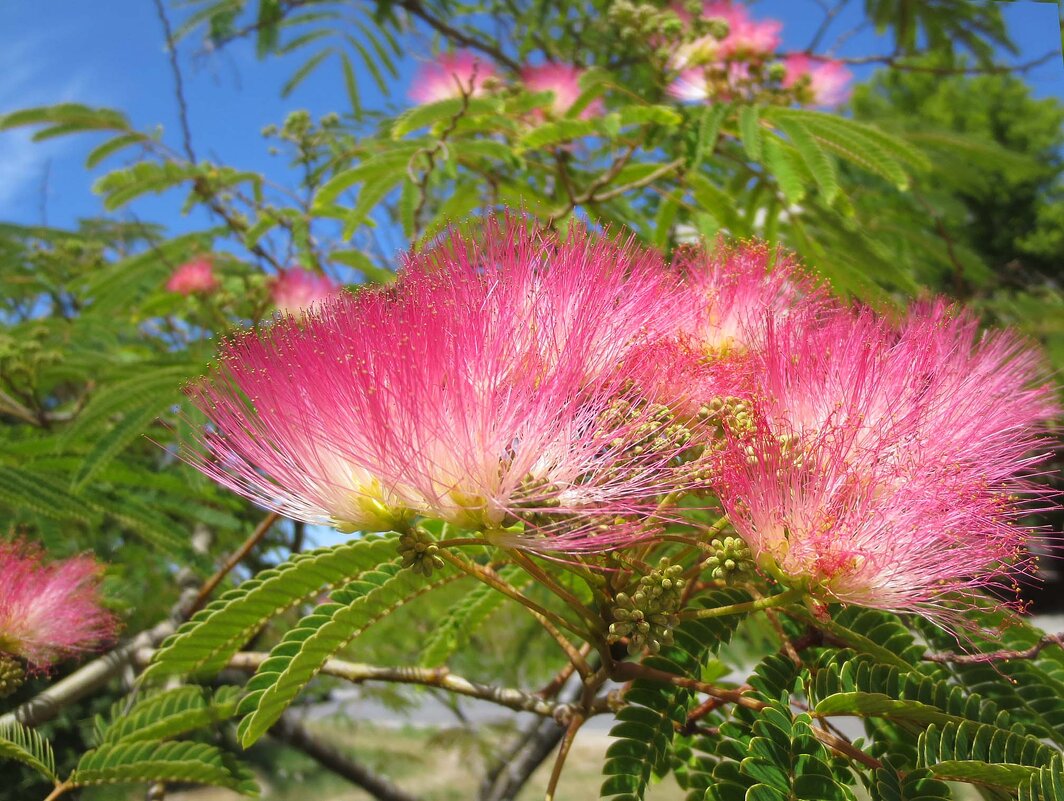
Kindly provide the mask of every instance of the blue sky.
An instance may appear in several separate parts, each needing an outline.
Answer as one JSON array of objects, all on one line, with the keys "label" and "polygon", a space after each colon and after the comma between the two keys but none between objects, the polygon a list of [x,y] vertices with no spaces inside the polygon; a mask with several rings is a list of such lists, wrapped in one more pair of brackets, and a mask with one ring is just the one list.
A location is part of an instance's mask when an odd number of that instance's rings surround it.
[{"label": "blue sky", "polygon": [[[140,128],[164,127],[167,142],[179,143],[172,83],[161,31],[151,0],[112,0],[85,4],[68,0],[8,0],[0,5],[0,113],[29,106],[69,101],[123,109]],[[257,60],[249,43],[236,44],[216,53],[204,52],[202,42],[189,38],[180,49],[195,145],[200,157],[266,173],[281,184],[290,180],[282,158],[270,157],[259,131],[268,123],[279,123],[292,109],[305,108],[317,115],[346,107],[337,65],[327,64],[285,100],[279,90],[301,59]],[[90,185],[107,166],[90,173],[83,168],[84,156],[99,139],[91,136],[60,138],[41,144],[31,143],[28,131],[0,132],[0,220],[68,226],[80,218],[104,212]],[[1003,4],[1011,31],[1021,48],[1021,61],[1061,47],[1056,4],[1021,0]],[[784,49],[804,49],[821,18],[815,0],[764,0],[756,4],[756,14],[784,20]],[[391,102],[381,97],[370,80],[360,81],[364,99],[369,106],[402,105],[412,73],[431,42],[423,32],[408,39]],[[180,217],[180,197],[139,201],[133,208],[141,219],[164,222],[174,231],[198,227],[206,221]],[[1064,97],[1064,67],[1058,58],[1026,76],[1038,95]],[[861,55],[887,50],[871,32],[850,39],[842,53]],[[839,32],[860,16],[838,19]]]}]

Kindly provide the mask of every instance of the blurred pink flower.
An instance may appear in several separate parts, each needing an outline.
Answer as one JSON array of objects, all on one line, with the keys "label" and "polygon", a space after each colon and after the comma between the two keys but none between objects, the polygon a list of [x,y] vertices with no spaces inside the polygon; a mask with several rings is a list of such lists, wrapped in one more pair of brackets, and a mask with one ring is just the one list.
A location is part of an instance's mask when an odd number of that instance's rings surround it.
[{"label": "blurred pink flower", "polygon": [[208,293],[218,288],[219,284],[213,273],[213,264],[208,258],[200,258],[181,265],[172,273],[165,286],[168,291],[184,295],[188,295],[196,293]]},{"label": "blurred pink flower", "polygon": [[850,83],[853,76],[849,69],[840,61],[829,59],[815,59],[802,54],[791,54],[784,59],[785,74],[782,85],[786,88],[791,88],[807,78],[813,104],[821,106],[834,106],[846,101],[850,94]]},{"label": "blurred pink flower", "polygon": [[[519,221],[506,227],[491,226],[474,240],[456,235],[433,249],[410,256],[394,288],[332,298],[309,313],[301,326],[289,319],[224,344],[219,369],[189,393],[213,424],[203,435],[203,452],[190,459],[215,480],[267,507],[308,522],[333,525],[343,530],[391,528],[417,515],[439,518],[522,547],[567,551],[604,549],[647,536],[646,520],[653,520],[657,496],[687,480],[677,459],[688,443],[665,435],[671,420],[638,393],[649,363],[627,363],[625,357],[663,332],[681,298],[675,279],[656,256],[578,231],[565,240],[528,232]],[[598,525],[618,514],[633,522]]]},{"label": "blurred pink flower", "polygon": [[271,297],[278,311],[298,318],[314,304],[319,303],[340,292],[342,287],[327,276],[318,274],[300,267],[295,267],[282,271],[271,283]]},{"label": "blurred pink flower", "polygon": [[707,100],[710,94],[704,68],[692,68],[683,70],[669,86],[667,90],[671,96],[685,102],[699,102]]},{"label": "blurred pink flower", "polygon": [[46,564],[40,548],[18,541],[0,544],[0,654],[22,659],[31,670],[44,671],[64,659],[107,642],[115,634],[116,620],[101,606],[98,589],[100,567],[92,557],[81,556]]},{"label": "blurred pink flower", "polygon": [[484,94],[484,83],[495,76],[495,70],[491,63],[472,53],[465,51],[461,51],[451,54],[439,54],[435,60],[422,64],[414,77],[409,94],[410,99],[419,104],[431,103],[454,97],[460,97],[464,92],[476,97]]},{"label": "blurred pink flower", "polygon": [[762,58],[772,54],[780,44],[780,32],[783,24],[777,20],[755,20],[750,17],[747,7],[740,3],[734,3],[729,0],[713,0],[704,4],[702,18],[720,18],[726,21],[729,27],[728,35],[720,41],[717,52],[719,59],[743,58]]},{"label": "blurred pink flower", "polygon": [[[554,91],[554,100],[551,108],[554,116],[564,116],[581,94],[579,78],[587,71],[570,65],[556,64],[545,64],[538,66],[525,66],[521,72],[522,80],[528,90],[535,92]],[[604,106],[602,100],[598,98],[589,103],[578,115],[580,119],[588,119],[602,114]]]},{"label": "blurred pink flower", "polygon": [[690,311],[681,328],[704,352],[717,355],[733,352],[745,353],[764,349],[769,328],[796,314],[807,315],[831,304],[827,294],[809,278],[801,273],[791,257],[762,243],[743,243],[730,246],[719,240],[713,250],[692,249],[678,253],[676,264],[686,281]]}]

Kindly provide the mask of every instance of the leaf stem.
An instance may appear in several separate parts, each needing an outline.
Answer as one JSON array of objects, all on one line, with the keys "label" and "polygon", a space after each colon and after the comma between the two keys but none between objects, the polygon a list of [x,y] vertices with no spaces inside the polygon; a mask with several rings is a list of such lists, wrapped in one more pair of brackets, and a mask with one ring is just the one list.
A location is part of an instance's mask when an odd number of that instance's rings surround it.
[{"label": "leaf stem", "polygon": [[[883,647],[866,637],[838,623],[829,617],[822,617],[813,609],[799,609],[795,610],[803,620],[836,640],[872,656],[885,664],[889,664],[907,671],[914,667],[899,657],[893,652]],[[812,599],[807,599],[807,606],[812,603]]]},{"label": "leaf stem", "polygon": [[491,569],[469,561],[445,549],[438,552],[439,556],[449,562],[460,570],[490,586],[542,617],[582,638],[586,637],[586,632],[564,618],[540,605],[523,594],[508,584]]},{"label": "leaf stem", "polygon": [[718,607],[686,611],[681,613],[681,617],[700,619],[720,617],[738,614],[744,614],[785,605],[800,600],[805,593],[801,590],[794,587],[779,594],[741,603]]}]

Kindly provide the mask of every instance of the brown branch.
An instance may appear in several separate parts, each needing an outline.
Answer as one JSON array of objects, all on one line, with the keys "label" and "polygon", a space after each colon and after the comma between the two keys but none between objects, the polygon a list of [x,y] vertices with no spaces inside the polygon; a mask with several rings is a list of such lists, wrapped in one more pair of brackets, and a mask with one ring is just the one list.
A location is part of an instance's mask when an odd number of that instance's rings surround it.
[{"label": "brown branch", "polygon": [[521,71],[521,64],[507,55],[497,46],[483,41],[456,28],[432,15],[419,0],[401,0],[397,5],[424,22],[451,41],[462,46],[472,48],[492,57],[496,61],[516,73]]},{"label": "brown branch", "polygon": [[191,131],[188,118],[188,107],[184,93],[183,80],[179,65],[173,32],[162,0],[154,0],[156,12],[164,31],[171,69],[173,76],[184,150],[189,161],[195,164],[197,160],[193,149]]},{"label": "brown branch", "polygon": [[848,757],[870,768],[875,769],[883,767],[883,763],[879,760],[863,751],[844,738],[830,731],[818,728],[812,729],[815,738],[838,753]]},{"label": "brown branch", "polygon": [[[451,673],[447,668],[388,667],[349,662],[331,658],[324,665],[320,673],[359,684],[370,681],[416,685],[431,687],[493,703],[520,712],[529,712],[558,721],[560,725],[567,725],[575,714],[582,713],[588,716],[607,712],[615,701],[608,695],[594,700],[586,712],[573,704],[552,702],[533,693],[518,689],[500,687],[479,683]],[[252,652],[241,652],[234,655],[227,664],[228,668],[252,673],[270,657],[268,653]],[[149,649],[136,654],[137,662],[146,664],[153,654]]]},{"label": "brown branch", "polygon": [[923,654],[922,659],[929,662],[960,664],[974,664],[1014,660],[1027,660],[1036,658],[1045,648],[1054,645],[1064,648],[1064,633],[1045,634],[1039,641],[1029,648],[1021,650],[1002,650],[985,653],[971,654],[959,654],[948,652],[931,652]]},{"label": "brown branch", "polygon": [[233,552],[222,567],[203,584],[187,611],[187,615],[191,616],[203,606],[211,594],[228,574],[240,563],[261,540],[280,517],[279,513],[271,512],[262,520],[241,546]]}]

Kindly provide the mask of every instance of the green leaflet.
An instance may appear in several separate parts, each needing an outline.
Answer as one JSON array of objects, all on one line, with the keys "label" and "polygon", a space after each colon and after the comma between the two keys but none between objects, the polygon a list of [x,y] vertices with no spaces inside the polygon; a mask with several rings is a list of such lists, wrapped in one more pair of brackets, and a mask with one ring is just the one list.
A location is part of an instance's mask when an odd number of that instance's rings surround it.
[{"label": "green leaflet", "polygon": [[312,211],[318,213],[331,208],[340,194],[356,184],[364,182],[371,183],[377,181],[390,179],[396,172],[403,173],[416,149],[416,145],[395,145],[393,149],[368,157],[355,167],[339,172],[323,184],[315,194]]},{"label": "green leaflet", "polygon": [[23,109],[0,116],[0,130],[32,125],[47,126],[34,137],[39,140],[62,134],[99,130],[130,131],[131,126],[127,117],[121,112],[104,108],[95,108],[75,103],[62,103],[57,105]]},{"label": "green leaflet", "polygon": [[397,117],[392,126],[391,133],[392,139],[397,140],[416,130],[427,127],[439,122],[453,119],[460,116],[472,116],[499,113],[499,101],[492,98],[468,98],[463,103],[463,98],[448,98],[435,102],[416,106]]},{"label": "green leaflet", "polygon": [[[437,622],[429,634],[419,660],[420,664],[430,667],[442,666],[451,655],[468,643],[480,625],[486,621],[507,599],[504,595],[488,585],[479,584],[456,603],[447,615]],[[500,577],[516,589],[521,590],[533,581],[530,576],[514,565],[508,565],[498,571]]]},{"label": "green leaflet", "polygon": [[773,120],[788,138],[813,176],[826,204],[830,205],[836,198],[840,191],[836,166],[830,156],[807,127],[794,117],[777,117]]},{"label": "green leaflet", "polygon": [[932,724],[920,737],[917,749],[921,766],[928,767],[937,778],[998,786],[1015,787],[1033,773],[1031,769],[1048,766],[1058,752],[1036,738],[992,725],[966,721],[962,723],[948,723],[940,727]]},{"label": "green leaflet", "polygon": [[1018,788],[1018,801],[1064,801],[1064,757],[1058,755],[1051,761],[1050,765],[1039,769],[1027,779],[1021,782]]},{"label": "green leaflet", "polygon": [[251,745],[273,725],[296,696],[321,669],[327,660],[373,624],[412,599],[457,578],[450,566],[438,572],[430,584],[420,575],[402,567],[397,560],[364,574],[330,596],[331,600],[300,620],[272,650],[268,659],[262,663],[247,685],[247,693],[239,704],[238,713],[245,715],[238,726],[238,736],[245,747]]},{"label": "green leaflet", "polygon": [[934,778],[928,769],[916,769],[901,773],[888,761],[883,767],[876,770],[874,776],[874,783],[871,788],[874,801],[935,801],[939,799],[949,799],[951,796],[949,787],[943,782]]},{"label": "green leaflet", "polygon": [[1009,715],[999,710],[996,704],[953,684],[915,671],[909,672],[876,662],[873,658],[845,650],[831,655],[813,670],[814,675],[809,694],[817,713],[826,715],[851,714],[882,717],[921,724],[955,722],[970,720],[1006,728],[1013,725]]},{"label": "green leaflet", "polygon": [[739,111],[739,126],[741,142],[749,158],[756,162],[760,162],[763,158],[762,133],[760,122],[760,110],[754,106],[742,106]]},{"label": "green leaflet", "polygon": [[668,106],[656,105],[632,105],[623,107],[619,113],[621,125],[640,124],[655,124],[673,127],[678,125],[683,121],[683,117],[674,109]]},{"label": "green leaflet", "polygon": [[250,772],[216,747],[201,743],[179,741],[173,742],[151,740],[140,742],[126,742],[104,745],[83,754],[69,780],[75,786],[121,783],[143,783],[161,781],[185,782],[225,787],[253,796],[258,794],[258,788]]},{"label": "green leaflet", "polygon": [[17,722],[12,722],[0,726],[0,759],[10,759],[26,764],[52,781],[56,781],[54,753],[48,741],[35,731]]},{"label": "green leaflet", "polygon": [[233,687],[224,687],[214,691],[196,686],[183,686],[150,694],[128,709],[126,700],[118,701],[112,708],[109,722],[97,721],[97,740],[102,745],[135,740],[165,740],[205,727],[231,717],[235,713],[240,690]]},{"label": "green leaflet", "polygon": [[545,123],[533,129],[519,139],[520,150],[530,150],[544,148],[571,140],[603,133],[603,126],[600,120],[563,119],[558,121]]},{"label": "green leaflet", "polygon": [[352,579],[394,557],[396,552],[395,536],[368,536],[358,540],[297,555],[278,567],[260,573],[198,612],[163,643],[144,675],[147,681],[173,674],[211,674],[218,671],[252,634],[281,612],[312,599],[325,590]]},{"label": "green leaflet", "polygon": [[166,395],[151,402],[142,404],[128,411],[112,429],[97,439],[77,470],[73,478],[73,487],[77,488],[88,482],[104,467],[122,451],[141,436],[144,432],[164,410],[173,404],[173,400]]}]

